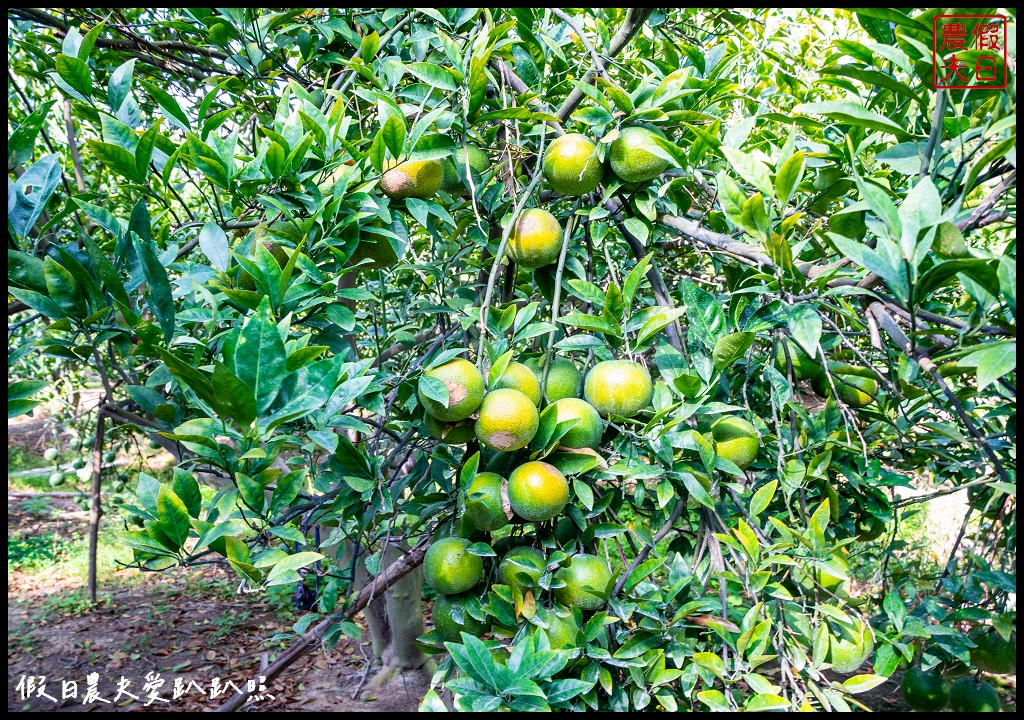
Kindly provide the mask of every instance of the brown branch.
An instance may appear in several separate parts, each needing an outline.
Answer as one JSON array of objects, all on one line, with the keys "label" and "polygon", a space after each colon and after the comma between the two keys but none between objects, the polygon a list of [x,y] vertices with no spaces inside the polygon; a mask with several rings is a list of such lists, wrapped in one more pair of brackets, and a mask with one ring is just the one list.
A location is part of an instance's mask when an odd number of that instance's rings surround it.
[{"label": "brown branch", "polygon": [[102,460],[106,415],[101,407],[97,414],[97,423],[92,452],[92,469],[90,499],[89,532],[88,577],[88,591],[90,602],[96,603],[97,599],[98,571],[98,537],[101,512],[101,484],[103,472],[103,464]]},{"label": "brown branch", "polygon": [[76,183],[79,193],[86,193],[86,188],[82,163],[75,132],[72,114],[71,102],[69,98],[65,98],[64,103],[64,115],[66,130]]},{"label": "brown branch", "polygon": [[630,574],[643,563],[656,545],[671,531],[686,505],[686,498],[678,500],[666,522],[654,536],[650,542],[646,543],[630,565],[623,573],[613,587],[611,597],[617,596],[624,586]]},{"label": "brown branch", "polygon": [[[297,642],[268,667],[259,671],[259,675],[266,681],[275,677],[312,649],[318,646],[328,629],[337,622],[351,620],[368,605],[374,594],[384,592],[406,575],[416,569],[421,563],[430,543],[429,535],[422,540],[407,554],[402,556],[375,577],[374,581],[366,585],[348,608],[334,613],[310,630]],[[251,693],[245,690],[219,707],[217,712],[232,712],[242,707]]]},{"label": "brown branch", "polygon": [[1002,481],[1008,483],[1012,482],[1001,462],[968,415],[959,399],[939,373],[936,366],[924,352],[916,348],[893,317],[889,315],[882,303],[877,301],[868,306],[867,312],[873,315],[881,328],[905,354],[917,361],[920,366],[933,380],[950,402],[971,436],[979,446],[983,454],[987,456],[994,469]]},{"label": "brown branch", "polygon": [[[730,235],[707,230],[693,220],[667,215],[659,215],[657,219],[659,223],[680,233],[686,238],[697,241],[710,248],[726,252],[752,264],[769,269],[774,269],[775,265],[769,256],[759,250],[753,245],[736,240]],[[684,247],[685,240],[664,243],[665,247],[673,248]]]},{"label": "brown branch", "polygon": [[[610,43],[608,51],[608,57],[613,58],[623,49],[642,27],[652,12],[654,8],[634,7],[628,10],[624,21]],[[576,87],[570,93],[555,115],[564,122],[576,107],[585,97],[583,91]],[[581,79],[580,84],[592,84],[595,74],[600,68],[592,66]]]}]

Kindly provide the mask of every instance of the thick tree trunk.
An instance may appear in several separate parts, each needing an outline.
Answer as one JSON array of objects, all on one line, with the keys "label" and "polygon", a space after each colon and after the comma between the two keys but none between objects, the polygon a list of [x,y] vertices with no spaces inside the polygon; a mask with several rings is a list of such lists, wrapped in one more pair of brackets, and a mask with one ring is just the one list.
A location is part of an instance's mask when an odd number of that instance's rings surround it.
[{"label": "thick tree trunk", "polygon": [[[377,689],[391,681],[410,673],[416,675],[429,677],[435,669],[432,661],[416,647],[415,641],[424,631],[422,599],[423,568],[418,567],[399,580],[387,591],[375,597],[363,611],[370,631],[375,666],[380,668],[367,685],[365,693],[374,694]],[[386,551],[380,565],[388,565],[396,561],[402,554],[393,546]],[[363,569],[357,573],[361,587],[372,581]]]}]

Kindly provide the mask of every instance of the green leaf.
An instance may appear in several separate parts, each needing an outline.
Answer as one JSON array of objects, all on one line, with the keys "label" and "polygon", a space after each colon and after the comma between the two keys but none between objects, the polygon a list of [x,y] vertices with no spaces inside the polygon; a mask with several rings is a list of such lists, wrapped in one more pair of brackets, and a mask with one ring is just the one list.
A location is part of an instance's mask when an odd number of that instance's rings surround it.
[{"label": "green leaf", "polygon": [[993,343],[974,351],[959,361],[959,365],[967,367],[976,367],[978,390],[982,390],[1002,377],[1014,371],[1016,366],[1016,343],[1011,341],[1006,343]]},{"label": "green leaf", "polygon": [[744,707],[745,711],[750,712],[765,711],[787,709],[791,708],[791,702],[775,694],[758,694],[750,698]]},{"label": "green leaf", "polygon": [[450,398],[448,389],[444,382],[437,378],[427,375],[422,375],[418,382],[417,388],[424,396],[441,404],[447,408],[449,403]]},{"label": "green leaf", "polygon": [[824,115],[842,123],[850,124],[890,133],[902,140],[910,136],[906,129],[892,120],[867,109],[863,106],[854,102],[842,101],[824,101],[826,102],[803,103],[793,108],[793,114],[813,114]]},{"label": "green leaf", "polygon": [[300,469],[279,477],[272,495],[270,509],[272,514],[277,514],[285,510],[295,499],[302,488],[307,474],[306,469]]},{"label": "green leaf", "polygon": [[298,570],[325,558],[321,553],[309,551],[294,554],[278,562],[268,574],[265,586],[271,586],[287,584],[299,581],[301,577]]},{"label": "green leaf", "polygon": [[199,247],[210,261],[213,267],[221,271],[227,271],[230,260],[230,254],[227,235],[215,221],[208,221],[199,232],[198,241]]},{"label": "green leaf", "polygon": [[13,159],[13,163],[23,165],[32,159],[34,152],[35,142],[50,110],[57,100],[51,100],[38,105],[30,115],[24,119],[11,135],[8,142],[8,156]]},{"label": "green leaf", "polygon": [[137,169],[136,156],[117,145],[89,139],[86,144],[98,160],[104,165],[130,181],[139,181]]},{"label": "green leaf", "polygon": [[418,62],[416,63],[406,63],[405,68],[410,74],[432,86],[445,91],[453,91],[457,90],[459,86],[451,75],[441,66],[437,64],[428,62]]},{"label": "green leaf", "polygon": [[658,333],[678,318],[686,313],[686,308],[662,308],[647,319],[638,332],[636,345],[639,346]]},{"label": "green leaf", "polygon": [[822,320],[816,309],[812,305],[802,304],[791,308],[788,320],[788,328],[792,337],[811,359],[816,357],[822,331]]},{"label": "green leaf", "polygon": [[170,485],[164,484],[160,488],[157,499],[157,515],[158,519],[157,526],[175,545],[173,549],[181,549],[188,537],[190,526],[189,514],[185,504],[172,489]]},{"label": "green leaf", "polygon": [[186,508],[189,515],[193,518],[199,518],[202,505],[202,499],[199,486],[193,474],[181,468],[175,468],[173,474],[172,488],[174,493],[182,502]]},{"label": "green leaf", "polygon": [[169,93],[146,81],[140,79],[140,82],[146,89],[157,101],[163,113],[171,124],[187,132],[190,131],[190,125],[188,117],[181,109],[179,104]]},{"label": "green leaf", "polygon": [[136,59],[132,58],[116,68],[109,78],[108,85],[108,104],[112,112],[116,113],[120,108],[129,95],[133,76],[133,72]]},{"label": "green leaf", "polygon": [[751,498],[749,510],[751,516],[755,517],[765,510],[771,502],[778,487],[778,480],[772,480],[764,486],[758,489]]},{"label": "green leaf", "polygon": [[748,155],[737,149],[723,146],[721,150],[737,174],[747,182],[755,187],[763,196],[774,197],[774,189],[771,182],[769,169],[764,163]]},{"label": "green leaf", "polygon": [[136,245],[139,257],[142,262],[142,270],[147,283],[146,298],[164,333],[165,340],[169,343],[173,336],[175,327],[175,309],[169,280],[166,271],[159,258],[155,241],[139,241]]},{"label": "green leaf", "polygon": [[784,206],[788,204],[801,180],[804,172],[804,154],[801,150],[789,157],[779,170],[775,180],[775,194],[780,203]]},{"label": "green leaf", "polygon": [[64,313],[73,317],[85,317],[87,310],[83,291],[78,282],[70,272],[48,255],[44,260],[44,276],[49,297],[59,306]]},{"label": "green leaf", "polygon": [[406,126],[400,119],[393,115],[389,115],[384,124],[381,130],[382,140],[394,159],[402,158],[406,137]]},{"label": "green leaf", "polygon": [[264,297],[255,313],[246,320],[239,334],[233,357],[233,372],[239,379],[252,390],[255,396],[257,414],[261,416],[273,403],[280,391],[286,370],[286,351],[271,311],[269,299]]},{"label": "green leaf", "polygon": [[90,69],[84,60],[59,53],[55,60],[55,68],[59,76],[69,86],[85,98],[90,98],[92,90],[92,81]]},{"label": "green leaf", "polygon": [[877,675],[869,674],[852,676],[844,681],[842,685],[845,690],[850,693],[855,694],[866,692],[885,682],[888,678]]},{"label": "green leaf", "polygon": [[734,332],[718,340],[715,344],[712,355],[713,364],[717,370],[722,371],[743,356],[753,343],[755,336],[752,332]]},{"label": "green leaf", "polygon": [[364,36],[360,43],[360,56],[365,64],[369,64],[374,58],[380,46],[380,40],[378,32],[376,30]]},{"label": "green leaf", "polygon": [[225,365],[219,361],[215,361],[211,382],[212,388],[219,400],[220,409],[230,418],[234,420],[244,429],[248,429],[257,418],[256,403],[252,389],[240,379]]}]

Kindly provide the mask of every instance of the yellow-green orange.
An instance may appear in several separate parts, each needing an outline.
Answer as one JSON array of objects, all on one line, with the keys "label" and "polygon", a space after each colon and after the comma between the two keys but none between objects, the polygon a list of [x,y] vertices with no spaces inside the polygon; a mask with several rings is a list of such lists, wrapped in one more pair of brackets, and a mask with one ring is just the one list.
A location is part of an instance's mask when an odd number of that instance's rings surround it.
[{"label": "yellow-green orange", "polygon": [[433,624],[443,641],[460,642],[462,631],[477,638],[486,633],[488,629],[487,623],[479,620],[470,615],[466,606],[471,597],[466,595],[456,595],[452,596],[440,595],[434,601],[432,613]]},{"label": "yellow-green orange", "polygon": [[509,362],[504,372],[491,389],[511,388],[519,391],[526,395],[535,405],[539,405],[541,399],[540,384],[536,376],[526,365],[516,362]]},{"label": "yellow-green orange", "polygon": [[450,158],[445,160],[443,164],[443,176],[441,188],[450,194],[467,194],[469,185],[460,178],[466,176],[466,162],[468,157],[473,183],[478,194],[482,189],[480,176],[491,168],[491,163],[486,153],[475,145],[467,145],[466,147],[457,149]]},{"label": "yellow-green orange", "polygon": [[756,457],[759,446],[758,435],[756,429],[750,422],[735,416],[723,416],[713,423],[711,430],[717,455],[731,461],[740,468],[744,470],[751,465]]},{"label": "yellow-green orange", "polygon": [[639,363],[626,360],[611,360],[598,363],[587,374],[584,385],[584,398],[604,417],[612,415],[627,417],[633,417],[650,404],[653,391],[653,384],[648,370]]},{"label": "yellow-green orange", "polygon": [[519,588],[521,592],[526,587],[534,585],[542,575],[546,566],[546,557],[541,550],[526,546],[519,546],[508,551],[500,563],[498,569],[499,581],[503,584]]},{"label": "yellow-green orange", "polygon": [[548,211],[538,208],[530,208],[520,213],[509,236],[506,251],[507,256],[518,265],[527,268],[538,268],[555,262],[559,255],[563,239],[562,229],[557,219]]},{"label": "yellow-green orange", "polygon": [[586,611],[597,610],[607,602],[611,588],[611,572],[604,560],[596,556],[587,554],[577,554],[572,557],[569,565],[558,570],[555,575],[556,579],[563,581],[565,585],[555,590],[555,597],[560,603]]},{"label": "yellow-green orange", "polygon": [[970,650],[972,665],[984,671],[996,674],[1003,674],[1014,673],[1016,668],[1016,638],[1015,633],[1011,633],[1009,640],[1005,640],[995,629],[989,626],[981,626],[970,632],[970,639],[978,646]]},{"label": "yellow-green orange", "polygon": [[553,190],[561,194],[573,196],[583,195],[593,191],[601,181],[603,173],[603,167],[596,154],[596,145],[589,138],[577,133],[570,133],[557,138],[548,145],[543,158],[543,175]]},{"label": "yellow-green orange", "polygon": [[[573,362],[565,358],[552,358],[549,365],[544,395],[547,402],[552,403],[565,398],[576,398],[580,396],[580,389],[582,378],[582,374]],[[543,358],[538,358],[528,361],[527,365],[535,375],[539,382],[543,375]]]},{"label": "yellow-green orange", "polygon": [[1001,712],[1001,701],[998,693],[992,685],[969,676],[965,676],[953,683],[949,691],[949,708],[955,712]]},{"label": "yellow-green orange", "polygon": [[784,349],[781,345],[777,347],[775,362],[776,369],[785,376],[788,371],[786,353],[788,349],[789,360],[793,369],[794,377],[798,380],[807,380],[821,375],[823,371],[821,366],[816,362],[794,342],[786,339]]},{"label": "yellow-green orange", "polygon": [[459,594],[470,589],[483,579],[483,567],[481,558],[468,552],[470,542],[463,538],[449,537],[440,539],[431,544],[425,555],[423,564],[425,580],[435,592],[445,595]]},{"label": "yellow-green orange", "polygon": [[420,380],[418,396],[427,413],[437,419],[448,423],[464,420],[474,413],[481,404],[485,393],[485,388],[483,376],[473,363],[459,357],[423,373],[424,377],[432,377],[442,382],[448,390],[448,407],[440,402],[425,395],[423,391],[424,380]]},{"label": "yellow-green orange", "polygon": [[563,510],[569,499],[569,485],[563,474],[554,466],[542,461],[531,461],[520,466],[511,473],[508,483],[508,495],[511,508],[518,516],[528,521],[544,521],[555,517]]},{"label": "yellow-green orange", "polygon": [[486,393],[479,407],[478,416],[474,426],[477,438],[489,448],[505,452],[509,452],[523,448],[532,440],[539,426],[539,415],[536,406],[531,399],[520,391],[508,388],[503,388]]},{"label": "yellow-green orange", "polygon": [[465,517],[476,529],[490,532],[499,529],[507,524],[507,518],[502,508],[501,490],[503,479],[499,474],[488,472],[484,472],[477,475],[468,488],[465,511]]},{"label": "yellow-green orange", "polygon": [[838,634],[832,635],[826,660],[835,671],[845,673],[852,672],[858,669],[872,653],[874,648],[873,638],[870,627],[865,623],[858,621],[851,626],[841,625]]},{"label": "yellow-green orange", "polygon": [[576,647],[579,633],[579,629],[571,612],[562,607],[563,615],[553,610],[539,609],[538,613],[547,624],[546,632],[551,649],[563,649]]},{"label": "yellow-green orange", "polygon": [[[878,391],[878,385],[875,379],[846,372],[832,370],[831,375],[832,381],[835,385],[840,400],[847,405],[854,408],[862,408],[874,402]],[[825,373],[812,378],[812,385],[818,394],[824,396],[831,395],[831,386]]]},{"label": "yellow-green orange", "polygon": [[466,443],[475,438],[475,431],[472,422],[446,423],[432,416],[428,413],[424,413],[424,422],[429,435],[434,438],[447,444],[457,445]]},{"label": "yellow-green orange", "polygon": [[933,670],[925,670],[915,666],[906,671],[901,682],[901,693],[910,707],[917,711],[937,711],[945,708],[948,700],[948,689],[946,681],[939,673]]},{"label": "yellow-green orange", "polygon": [[886,526],[884,522],[878,518],[872,515],[865,515],[860,518],[857,523],[857,539],[866,542],[875,540],[885,532]]},{"label": "yellow-green orange", "polygon": [[441,160],[410,160],[400,163],[391,160],[380,181],[380,188],[390,199],[397,200],[411,198],[426,199],[432,197],[440,189],[443,176],[443,165]]},{"label": "yellow-green orange", "polygon": [[600,443],[604,428],[604,424],[597,410],[584,400],[576,398],[564,398],[552,404],[558,423],[573,420],[578,420],[577,424],[570,429],[558,442],[564,447],[571,448],[597,448]]},{"label": "yellow-green orange", "polygon": [[641,127],[628,127],[620,130],[619,135],[611,144],[610,157],[611,166],[616,175],[624,181],[631,183],[648,181],[656,177],[666,170],[671,163],[657,154],[657,143],[655,139],[659,135],[655,131]]}]

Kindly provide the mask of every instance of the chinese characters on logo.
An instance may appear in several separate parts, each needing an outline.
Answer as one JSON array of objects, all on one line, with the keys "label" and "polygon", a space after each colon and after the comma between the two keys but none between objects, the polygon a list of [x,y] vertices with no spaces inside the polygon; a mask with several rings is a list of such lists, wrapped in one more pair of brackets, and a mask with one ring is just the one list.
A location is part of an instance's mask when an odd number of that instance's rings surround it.
[{"label": "chinese characters on logo", "polygon": [[55,703],[78,699],[82,705],[115,705],[141,701],[146,708],[152,705],[167,704],[181,699],[187,695],[199,695],[209,700],[215,700],[228,695],[229,691],[239,694],[249,692],[248,703],[264,700],[275,700],[275,696],[267,692],[266,678],[261,676],[256,680],[248,680],[244,691],[232,681],[224,681],[216,676],[207,684],[175,676],[171,686],[165,688],[166,680],[157,672],[148,672],[135,693],[131,691],[132,681],[123,676],[109,682],[113,687],[105,694],[101,694],[99,673],[86,674],[84,686],[80,688],[79,683],[73,680],[51,681],[45,676],[21,676],[15,688],[18,698],[21,702],[37,698]]},{"label": "chinese characters on logo", "polygon": [[937,15],[933,20],[933,84],[936,89],[1004,89],[1006,85],[1006,17],[999,15]]}]

